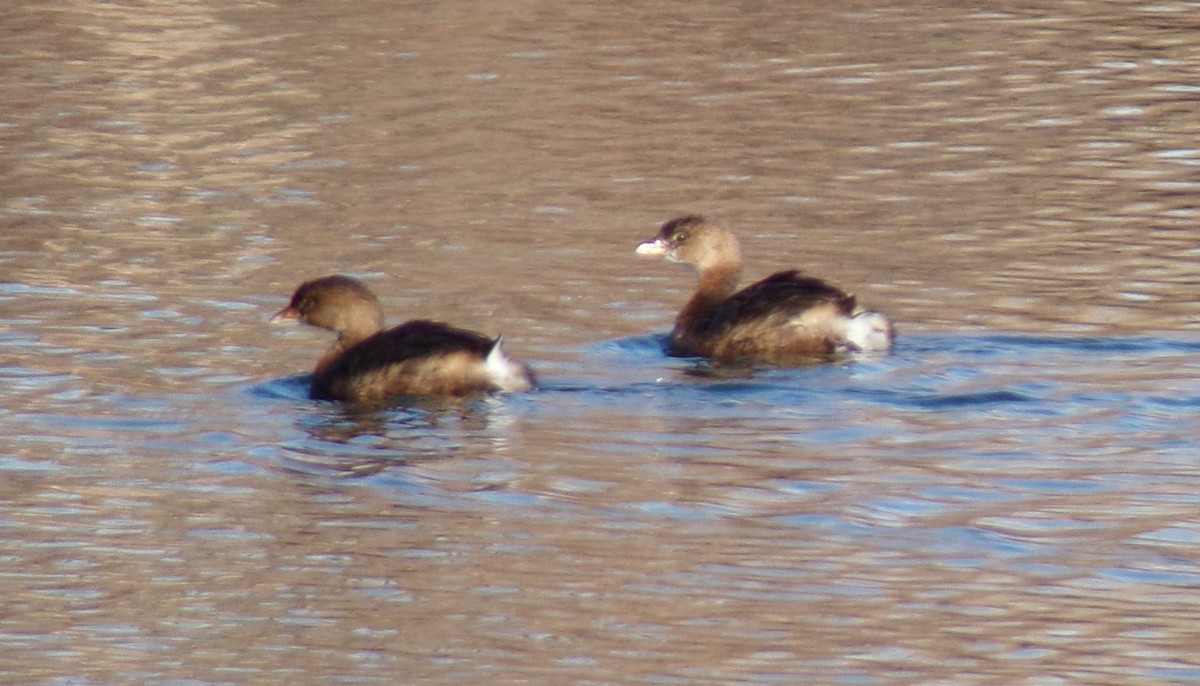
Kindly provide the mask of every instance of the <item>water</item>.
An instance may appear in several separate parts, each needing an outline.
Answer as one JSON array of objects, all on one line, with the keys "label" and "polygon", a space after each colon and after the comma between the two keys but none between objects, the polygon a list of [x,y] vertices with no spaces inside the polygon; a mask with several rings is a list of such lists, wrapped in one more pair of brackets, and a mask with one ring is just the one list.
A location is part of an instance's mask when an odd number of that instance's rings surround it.
[{"label": "water", "polygon": [[[0,62],[0,516],[0,682],[25,684],[506,683],[1130,684],[1200,682],[1200,572],[1196,448],[1200,396],[1195,96],[1200,70],[1191,3],[871,4],[802,7],[577,3],[214,3],[201,1],[145,4],[50,2],[0,12],[6,38]],[[793,266],[833,279],[900,323],[895,354],[790,370],[724,371],[661,355],[662,336],[695,282],[685,269],[635,258],[633,247],[683,211],[721,215],[743,239],[750,278]],[[533,362],[545,385],[534,394],[406,405],[368,413],[306,398],[305,374],[329,339],[317,331],[266,324],[302,278],[352,272],[378,292],[392,320],[432,316],[505,337],[506,349]]]}]

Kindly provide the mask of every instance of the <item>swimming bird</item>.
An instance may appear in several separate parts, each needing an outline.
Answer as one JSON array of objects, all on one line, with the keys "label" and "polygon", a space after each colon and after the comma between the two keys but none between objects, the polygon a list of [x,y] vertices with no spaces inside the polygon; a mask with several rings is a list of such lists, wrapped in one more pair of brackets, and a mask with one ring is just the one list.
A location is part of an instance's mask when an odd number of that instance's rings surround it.
[{"label": "swimming bird", "polygon": [[379,402],[401,396],[459,396],[479,392],[518,392],[532,390],[537,384],[530,367],[508,356],[502,349],[500,339],[434,321],[414,320],[385,330],[383,312],[377,297],[359,281],[344,275],[330,275],[304,282],[296,289],[289,304],[272,317],[273,322],[296,321],[335,332],[338,337],[315,365],[311,392],[313,397],[362,403]]},{"label": "swimming bird", "polygon": [[723,227],[698,215],[687,215],[665,222],[656,237],[637,246],[638,255],[655,256],[694,267],[699,276],[699,287],[677,316],[668,344],[668,352],[673,356],[710,358],[715,361],[782,364],[843,352],[887,351],[893,346],[895,334],[891,321],[881,313],[860,308],[855,297],[821,279],[805,275],[796,270],[780,271],[737,292],[743,266],[740,246],[733,234]]}]

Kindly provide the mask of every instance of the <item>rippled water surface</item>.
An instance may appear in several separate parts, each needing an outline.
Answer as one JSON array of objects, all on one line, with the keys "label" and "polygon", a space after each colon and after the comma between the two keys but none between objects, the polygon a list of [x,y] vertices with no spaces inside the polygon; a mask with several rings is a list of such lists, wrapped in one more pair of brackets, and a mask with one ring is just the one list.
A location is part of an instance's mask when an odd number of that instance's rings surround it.
[{"label": "rippled water surface", "polygon": [[[0,682],[28,684],[528,683],[1103,684],[1200,683],[1200,323],[1197,221],[1200,210],[1200,10],[1191,2],[869,3],[208,2],[49,2],[0,9],[0,529]],[[796,266],[839,282],[900,323],[896,353],[789,370],[725,371],[661,355],[662,337],[695,281],[684,268],[635,258],[633,247],[683,211],[718,215],[742,237],[749,278]],[[509,351],[532,362],[545,386],[535,393],[363,411],[307,399],[305,374],[329,339],[319,331],[266,324],[300,280],[335,271],[358,275],[379,294],[392,320],[432,316],[505,337]]]}]

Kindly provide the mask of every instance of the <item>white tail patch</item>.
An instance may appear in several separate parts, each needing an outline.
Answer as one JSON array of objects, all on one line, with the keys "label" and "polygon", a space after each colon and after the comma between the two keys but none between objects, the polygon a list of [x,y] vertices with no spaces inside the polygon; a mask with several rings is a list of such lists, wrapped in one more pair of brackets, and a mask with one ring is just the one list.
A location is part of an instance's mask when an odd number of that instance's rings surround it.
[{"label": "white tail patch", "polygon": [[488,380],[499,392],[522,392],[532,390],[535,386],[533,375],[524,364],[510,357],[503,351],[500,338],[497,338],[487,356],[485,361],[484,372]]},{"label": "white tail patch", "polygon": [[886,351],[891,348],[894,340],[894,327],[888,318],[879,312],[871,311],[862,311],[846,320],[843,335],[844,345],[847,351],[854,352],[869,352]]}]

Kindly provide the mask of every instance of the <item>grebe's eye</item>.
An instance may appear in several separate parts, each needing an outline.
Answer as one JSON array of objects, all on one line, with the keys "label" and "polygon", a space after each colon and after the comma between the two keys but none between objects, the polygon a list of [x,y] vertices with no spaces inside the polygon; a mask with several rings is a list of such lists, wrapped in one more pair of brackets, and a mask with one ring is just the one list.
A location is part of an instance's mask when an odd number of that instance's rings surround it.
[{"label": "grebe's eye", "polygon": [[672,238],[672,242],[679,243],[685,241],[688,237],[688,233],[681,231],[674,234]]}]

